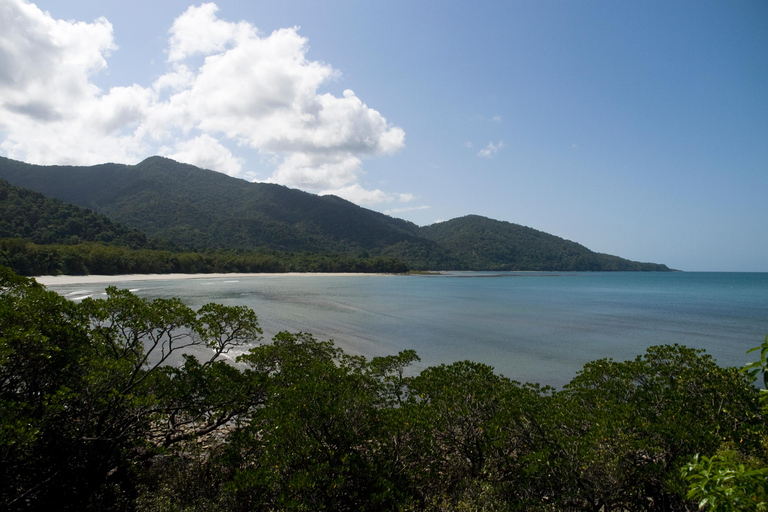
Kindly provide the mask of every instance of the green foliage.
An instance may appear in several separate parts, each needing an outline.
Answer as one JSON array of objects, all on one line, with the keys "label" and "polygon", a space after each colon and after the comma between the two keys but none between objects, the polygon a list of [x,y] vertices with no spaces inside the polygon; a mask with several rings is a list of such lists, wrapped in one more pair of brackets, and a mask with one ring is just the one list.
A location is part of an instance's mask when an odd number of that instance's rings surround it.
[{"label": "green foliage", "polygon": [[86,242],[97,242],[113,245],[121,245],[135,248],[146,247],[150,245],[145,235],[139,231],[113,222],[103,215],[43,195],[37,192],[13,186],[0,179],[0,238],[23,238],[39,244],[62,244],[71,245]]},{"label": "green foliage", "polygon": [[[623,508],[634,510],[684,510],[684,486],[678,470],[696,452],[716,450],[724,440],[757,450],[765,424],[759,414],[756,390],[738,369],[718,367],[711,358],[700,351],[675,345],[649,348],[646,354],[634,360],[619,363],[604,359],[589,364],[563,391],[563,408],[570,409],[558,444],[565,449],[558,457],[558,471],[570,471],[574,478],[562,480],[581,488],[592,489],[588,494],[594,507]],[[582,495],[572,488],[559,491],[564,495]]]},{"label": "green foliage", "polygon": [[263,342],[256,314],[247,308],[209,304],[195,311],[175,299],[144,300],[124,290],[109,287],[106,298],[72,303],[29,280],[0,267],[0,509],[10,510],[212,511],[216,510],[587,511],[689,511],[704,500],[709,510],[764,510],[768,430],[751,372],[719,367],[704,352],[676,345],[652,347],[632,361],[592,361],[561,391],[517,383],[494,373],[490,366],[464,361],[414,371],[411,366],[419,358],[413,351],[367,360],[304,333],[279,333],[268,343]]},{"label": "green foliage", "polygon": [[[763,458],[753,456],[749,458],[734,448],[735,443],[725,442],[713,457],[695,455],[692,461],[683,467],[682,474],[688,485],[688,497],[697,500],[700,508],[714,512],[747,511],[768,511],[768,466],[764,451]],[[760,390],[760,398],[763,405],[763,413],[768,415],[768,390],[768,335],[761,346],[752,349],[747,352],[760,351],[760,359],[745,366],[742,370],[753,382],[761,373],[764,388]],[[763,439],[764,449],[768,444],[768,436],[763,430]]]},{"label": "green foliage", "polygon": [[768,414],[768,334],[764,341],[760,346],[750,349],[747,353],[759,351],[760,355],[759,360],[748,364],[743,369],[751,379],[757,380],[762,375],[762,379],[763,387],[760,391],[763,404],[763,409],[766,414]]},{"label": "green foliage", "polygon": [[256,504],[269,509],[316,510],[363,510],[392,504],[392,491],[378,475],[376,468],[379,462],[366,441],[378,437],[381,410],[377,405],[376,381],[368,374],[365,360],[345,355],[330,343],[317,341],[309,335],[282,333],[275,338],[272,345],[257,347],[241,358],[254,371],[268,373],[270,398],[265,407],[255,413],[248,428],[242,432],[232,449],[240,458],[242,466],[235,480],[236,488]]},{"label": "green foliage", "polygon": [[296,272],[350,272],[373,273],[405,273],[409,268],[399,260],[376,257],[361,258],[348,256],[305,253],[280,253],[268,251],[219,251],[200,253],[163,250],[137,249],[93,243],[73,245],[39,245],[20,239],[0,239],[0,263],[23,275],[81,275],[92,274],[111,275],[135,273],[163,273]]},{"label": "green foliage", "polygon": [[379,380],[382,386],[381,391],[381,398],[384,404],[391,406],[402,406],[409,392],[409,385],[412,381],[412,377],[406,376],[407,368],[415,362],[420,361],[420,358],[414,350],[405,350],[395,356],[375,357],[371,360],[370,367],[372,373],[375,378]]},{"label": "green foliage", "polygon": [[0,267],[0,479],[3,487],[0,502],[4,507],[19,506],[43,492],[49,480],[62,473],[62,467],[50,468],[52,460],[66,455],[55,434],[72,426],[64,423],[68,413],[67,406],[72,396],[70,384],[81,375],[79,363],[86,350],[87,338],[87,318],[79,312],[75,305],[31,281],[12,274],[8,269]]},{"label": "green foliage", "polygon": [[710,458],[704,456],[700,458],[698,454],[694,457],[692,462],[684,467],[683,472],[689,485],[688,497],[697,501],[700,508],[715,512],[735,512],[742,511],[747,512],[768,510],[768,468],[751,468],[735,461],[734,452],[716,455]]},{"label": "green foliage", "polygon": [[[5,510],[40,509],[76,510],[114,508],[133,499],[138,465],[189,439],[200,438],[222,428],[239,415],[264,401],[259,381],[216,359],[231,347],[258,340],[251,338],[260,332],[252,311],[215,305],[203,308],[198,314],[176,300],[145,301],[123,290],[109,289],[107,298],[74,304],[30,281],[2,269],[0,282],[0,503]],[[213,347],[213,355],[203,366],[189,354],[179,366],[166,366],[170,358],[192,347]]]},{"label": "green foliage", "polygon": [[525,459],[536,447],[536,413],[545,401],[537,387],[525,387],[493,373],[492,367],[467,361],[425,369],[410,385],[410,401],[405,407],[391,412],[393,420],[402,422],[400,443],[392,447],[402,450],[403,467],[412,480],[413,492],[425,510],[507,510],[513,502],[520,505],[531,499],[531,481],[525,473]]}]

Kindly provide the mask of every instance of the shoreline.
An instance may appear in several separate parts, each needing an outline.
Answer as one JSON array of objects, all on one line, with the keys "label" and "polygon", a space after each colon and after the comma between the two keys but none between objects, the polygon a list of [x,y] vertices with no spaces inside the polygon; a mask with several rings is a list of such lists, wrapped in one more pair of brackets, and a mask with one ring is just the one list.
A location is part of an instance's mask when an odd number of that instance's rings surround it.
[{"label": "shoreline", "polygon": [[210,279],[263,277],[267,278],[282,277],[315,277],[326,276],[330,277],[349,276],[353,277],[366,276],[382,276],[395,274],[371,273],[353,273],[292,272],[288,273],[209,273],[187,274],[182,273],[162,274],[134,274],[112,275],[84,275],[80,276],[68,275],[46,275],[33,277],[38,283],[45,286],[54,285],[97,284],[117,282],[148,281],[180,280],[187,279]]}]

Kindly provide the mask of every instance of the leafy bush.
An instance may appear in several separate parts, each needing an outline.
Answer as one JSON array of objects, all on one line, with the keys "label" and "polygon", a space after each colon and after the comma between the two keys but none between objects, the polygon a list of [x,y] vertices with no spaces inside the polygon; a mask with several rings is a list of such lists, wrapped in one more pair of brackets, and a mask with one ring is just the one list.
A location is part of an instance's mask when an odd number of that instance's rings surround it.
[{"label": "leafy bush", "polygon": [[[687,496],[698,501],[700,508],[716,512],[747,511],[768,511],[768,464],[765,457],[760,457],[755,454],[748,456],[734,448],[735,443],[731,442],[723,444],[716,454],[711,457],[695,455],[692,462],[684,466],[682,473],[689,486]],[[748,364],[742,371],[752,380],[762,377],[764,388],[760,390],[764,414],[768,414],[768,335],[761,346],[752,349],[747,352],[761,351],[759,360]],[[763,432],[763,456],[768,449],[768,436]],[[740,438],[739,445],[744,440]]]},{"label": "leafy bush", "polygon": [[[370,360],[346,354],[330,341],[319,341],[305,333],[280,333],[269,343],[262,343],[257,316],[247,308],[209,304],[195,311],[175,299],[142,300],[126,290],[108,289],[106,298],[73,303],[4,268],[0,268],[0,507],[4,510],[111,510],[116,511],[313,510],[684,511],[702,503],[711,510],[764,510],[767,425],[750,371],[765,367],[765,356],[746,372],[718,366],[704,352],[676,345],[652,347],[632,361],[594,360],[561,390],[518,383],[495,374],[489,366],[466,361],[428,368],[416,375],[409,367],[419,357],[412,351]],[[243,353],[234,363],[230,357],[233,350]]]}]

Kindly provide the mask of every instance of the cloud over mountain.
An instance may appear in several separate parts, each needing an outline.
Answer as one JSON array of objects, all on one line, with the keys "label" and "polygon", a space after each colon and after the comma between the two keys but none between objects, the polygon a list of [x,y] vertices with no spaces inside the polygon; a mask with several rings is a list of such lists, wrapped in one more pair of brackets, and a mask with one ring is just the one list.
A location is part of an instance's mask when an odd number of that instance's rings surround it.
[{"label": "cloud over mountain", "polygon": [[103,17],[91,23],[57,20],[24,0],[3,0],[0,6],[0,151],[9,157],[41,164],[91,164],[107,161],[133,163],[155,153],[243,178],[254,177],[232,150],[236,147],[252,148],[269,157],[276,167],[269,181],[320,193],[333,193],[362,204],[407,200],[408,195],[365,189],[360,182],[363,159],[395,153],[404,147],[405,133],[347,89],[341,97],[319,92],[322,85],[340,76],[329,64],[306,59],[307,39],[300,35],[298,27],[283,28],[264,36],[248,21],[230,22],[217,18],[217,5],[210,3],[190,7],[175,20],[169,32],[166,72],[147,87],[138,84],[101,90],[94,84],[94,77],[107,69],[110,52],[117,51],[112,25]]}]

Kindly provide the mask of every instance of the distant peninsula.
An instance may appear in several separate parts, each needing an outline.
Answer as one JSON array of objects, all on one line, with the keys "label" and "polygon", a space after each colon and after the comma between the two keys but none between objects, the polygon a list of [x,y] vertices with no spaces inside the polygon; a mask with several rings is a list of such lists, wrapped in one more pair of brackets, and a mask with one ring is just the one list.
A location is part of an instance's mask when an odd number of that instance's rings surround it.
[{"label": "distant peninsula", "polygon": [[[14,257],[29,260],[31,252],[55,246],[57,254],[83,260],[79,268],[56,267],[57,273],[100,273],[82,252],[107,254],[129,260],[143,250],[145,259],[167,258],[166,272],[277,271],[395,271],[418,270],[531,271],[671,271],[665,264],[635,262],[615,256],[593,252],[580,244],[521,225],[470,215],[423,227],[361,207],[333,195],[320,196],[274,184],[253,183],[161,157],[151,157],[136,165],[107,163],[93,166],[39,166],[0,157],[0,232],[0,263],[10,265]],[[129,273],[131,269],[112,266],[112,273]],[[154,271],[143,267],[134,271]]]}]

